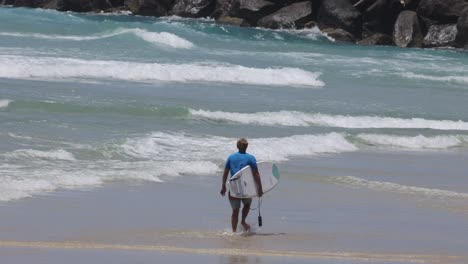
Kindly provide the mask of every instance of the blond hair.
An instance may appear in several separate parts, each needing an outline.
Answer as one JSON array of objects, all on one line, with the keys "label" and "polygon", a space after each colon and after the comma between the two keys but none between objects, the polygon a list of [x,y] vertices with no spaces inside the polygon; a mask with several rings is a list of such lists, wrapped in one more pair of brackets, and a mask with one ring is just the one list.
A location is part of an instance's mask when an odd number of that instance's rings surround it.
[{"label": "blond hair", "polygon": [[248,143],[247,139],[243,138],[240,138],[237,142],[237,147],[240,152],[246,152],[247,146],[248,148]]}]

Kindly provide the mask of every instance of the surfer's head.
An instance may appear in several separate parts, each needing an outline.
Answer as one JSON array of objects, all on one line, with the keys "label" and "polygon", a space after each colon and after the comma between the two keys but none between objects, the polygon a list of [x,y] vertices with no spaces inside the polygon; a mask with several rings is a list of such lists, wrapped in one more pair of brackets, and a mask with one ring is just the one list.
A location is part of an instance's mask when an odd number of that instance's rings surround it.
[{"label": "surfer's head", "polygon": [[248,146],[248,142],[247,139],[243,138],[242,138],[237,141],[237,147],[239,151],[239,152],[244,153],[245,153]]}]

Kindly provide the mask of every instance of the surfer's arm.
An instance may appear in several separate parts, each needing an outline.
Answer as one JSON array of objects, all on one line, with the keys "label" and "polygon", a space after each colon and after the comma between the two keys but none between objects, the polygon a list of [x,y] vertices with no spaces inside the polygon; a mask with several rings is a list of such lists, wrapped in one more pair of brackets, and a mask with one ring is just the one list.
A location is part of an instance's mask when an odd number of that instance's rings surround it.
[{"label": "surfer's arm", "polygon": [[223,197],[224,196],[226,192],[226,185],[227,177],[229,172],[229,168],[225,168],[222,179],[222,185],[220,193]]},{"label": "surfer's arm", "polygon": [[262,197],[263,193],[262,183],[261,182],[260,175],[257,167],[252,170],[253,174],[253,175],[257,188],[258,197]]}]

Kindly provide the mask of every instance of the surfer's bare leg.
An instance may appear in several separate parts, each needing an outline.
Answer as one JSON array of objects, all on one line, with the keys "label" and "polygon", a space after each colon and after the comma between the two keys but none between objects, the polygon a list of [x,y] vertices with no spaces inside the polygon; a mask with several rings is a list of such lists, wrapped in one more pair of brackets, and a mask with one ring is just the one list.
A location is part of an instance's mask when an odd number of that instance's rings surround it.
[{"label": "surfer's bare leg", "polygon": [[233,233],[235,233],[237,229],[238,222],[239,208],[235,208],[237,209],[233,209],[232,212],[231,220],[232,228]]},{"label": "surfer's bare leg", "polygon": [[248,204],[244,204],[244,206],[242,210],[242,217],[241,224],[246,232],[250,230],[250,225],[247,224],[246,221],[247,216],[250,210],[250,203],[246,203]]}]

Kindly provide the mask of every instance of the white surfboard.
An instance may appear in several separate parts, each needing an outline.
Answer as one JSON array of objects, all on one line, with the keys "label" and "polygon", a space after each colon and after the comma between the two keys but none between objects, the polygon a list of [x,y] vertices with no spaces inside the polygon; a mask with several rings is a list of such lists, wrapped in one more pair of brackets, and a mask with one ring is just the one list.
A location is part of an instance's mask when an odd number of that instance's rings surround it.
[{"label": "white surfboard", "polygon": [[[241,198],[248,198],[257,197],[257,188],[254,179],[252,171],[249,165],[243,168],[229,179],[227,180],[226,185],[229,190],[232,197]],[[261,180],[263,192],[266,193],[274,188],[278,184],[280,177],[279,171],[277,165],[270,162],[258,162],[257,164]]]}]

